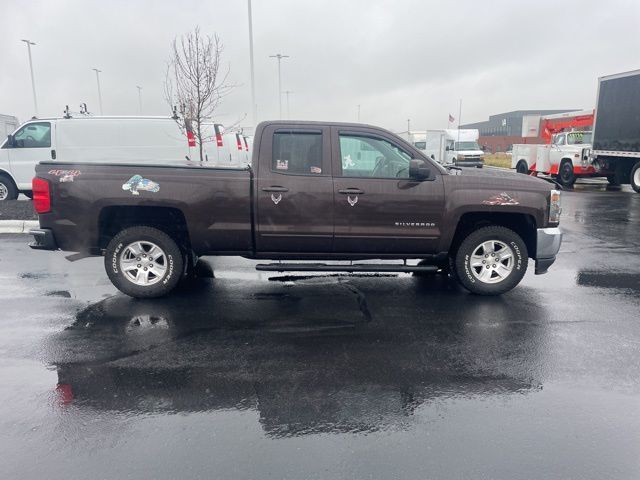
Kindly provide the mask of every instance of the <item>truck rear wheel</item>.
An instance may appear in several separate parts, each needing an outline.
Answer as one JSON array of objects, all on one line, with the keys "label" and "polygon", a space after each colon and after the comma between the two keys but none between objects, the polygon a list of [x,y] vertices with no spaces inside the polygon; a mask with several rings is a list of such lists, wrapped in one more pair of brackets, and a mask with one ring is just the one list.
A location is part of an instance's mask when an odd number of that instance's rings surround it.
[{"label": "truck rear wheel", "polygon": [[569,160],[563,160],[560,164],[557,177],[559,183],[563,186],[567,187],[571,187],[575,183],[576,179],[572,162]]},{"label": "truck rear wheel", "polygon": [[524,174],[528,174],[529,172],[529,170],[527,164],[524,160],[521,160],[517,163],[516,168],[516,172],[519,173]]},{"label": "truck rear wheel", "polygon": [[184,268],[183,255],[177,244],[169,235],[153,227],[137,226],[124,229],[109,242],[105,254],[105,269],[111,281],[116,288],[127,295],[137,298],[153,298],[166,295],[175,288],[179,281]]},{"label": "truck rear wheel", "polygon": [[630,182],[631,186],[635,192],[640,193],[640,162],[637,162],[633,167],[631,171],[630,178]]},{"label": "truck rear wheel", "polygon": [[490,226],[478,229],[469,234],[462,242],[456,254],[454,261],[456,276],[459,282],[467,289],[473,293],[481,295],[499,295],[512,289],[520,282],[527,270],[528,256],[526,245],[520,236],[510,229],[499,226]]}]

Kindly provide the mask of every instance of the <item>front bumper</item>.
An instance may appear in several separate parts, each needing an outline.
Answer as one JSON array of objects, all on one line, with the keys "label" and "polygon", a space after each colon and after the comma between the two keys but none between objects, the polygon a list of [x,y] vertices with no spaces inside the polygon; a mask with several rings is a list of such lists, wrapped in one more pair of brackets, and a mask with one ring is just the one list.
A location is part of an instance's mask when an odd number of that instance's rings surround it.
[{"label": "front bumper", "polygon": [[474,159],[468,159],[464,160],[457,160],[455,161],[455,165],[459,167],[471,167],[482,168],[484,164],[484,160]]},{"label": "front bumper", "polygon": [[537,243],[535,269],[535,274],[542,274],[546,273],[549,267],[555,262],[557,254],[561,245],[563,234],[559,227],[554,227],[552,228],[543,228],[537,229]]},{"label": "front bumper", "polygon": [[29,247],[36,250],[57,250],[59,249],[52,231],[49,229],[33,229],[29,232],[34,238],[34,242],[30,243]]}]

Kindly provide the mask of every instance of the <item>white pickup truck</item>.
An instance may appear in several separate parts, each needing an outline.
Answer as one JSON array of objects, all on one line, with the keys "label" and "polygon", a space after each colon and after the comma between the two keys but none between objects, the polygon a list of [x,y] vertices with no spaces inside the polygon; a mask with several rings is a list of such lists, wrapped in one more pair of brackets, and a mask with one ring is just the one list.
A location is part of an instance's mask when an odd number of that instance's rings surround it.
[{"label": "white pickup truck", "polygon": [[519,173],[536,175],[540,173],[550,175],[555,178],[561,185],[569,187],[573,185],[578,177],[590,177],[601,176],[605,174],[596,168],[589,158],[588,153],[591,148],[591,131],[561,132],[552,136],[551,144],[513,144],[512,161],[511,167]]}]

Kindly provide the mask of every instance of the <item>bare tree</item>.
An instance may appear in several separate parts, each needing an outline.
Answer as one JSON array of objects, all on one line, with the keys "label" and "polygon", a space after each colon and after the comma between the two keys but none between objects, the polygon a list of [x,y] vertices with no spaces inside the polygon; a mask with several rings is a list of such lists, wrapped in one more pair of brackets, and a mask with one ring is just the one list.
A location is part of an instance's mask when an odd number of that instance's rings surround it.
[{"label": "bare tree", "polygon": [[230,70],[229,65],[222,71],[221,62],[223,45],[216,33],[212,36],[202,34],[197,26],[193,31],[174,39],[165,77],[165,99],[172,109],[176,104],[185,122],[184,129],[190,122],[199,148],[200,161],[203,161],[203,136],[202,125],[203,121],[212,118],[223,98],[231,92],[235,85],[227,83]]}]

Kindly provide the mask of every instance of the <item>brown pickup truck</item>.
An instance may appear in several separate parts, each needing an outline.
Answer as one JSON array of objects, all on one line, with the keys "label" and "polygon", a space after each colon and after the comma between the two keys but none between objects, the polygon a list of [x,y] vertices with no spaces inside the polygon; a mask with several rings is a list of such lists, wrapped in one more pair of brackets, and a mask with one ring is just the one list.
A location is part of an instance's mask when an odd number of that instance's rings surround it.
[{"label": "brown pickup truck", "polygon": [[[473,294],[498,295],[515,287],[525,275],[529,258],[535,259],[535,273],[545,273],[555,259],[563,236],[559,229],[560,193],[545,181],[508,172],[442,167],[399,137],[383,129],[354,123],[262,122],[256,129],[251,165],[240,168],[189,162],[161,165],[150,163],[125,164],[41,162],[33,180],[34,206],[39,214],[40,228],[31,232],[36,239],[31,248],[77,252],[81,255],[104,255],[106,272],[116,288],[133,297],[157,297],[168,293],[191,269],[200,255],[232,255],[278,262],[257,264],[257,269],[275,271],[386,271],[423,273],[445,269]],[[338,260],[401,260],[405,262],[356,263]]]}]

